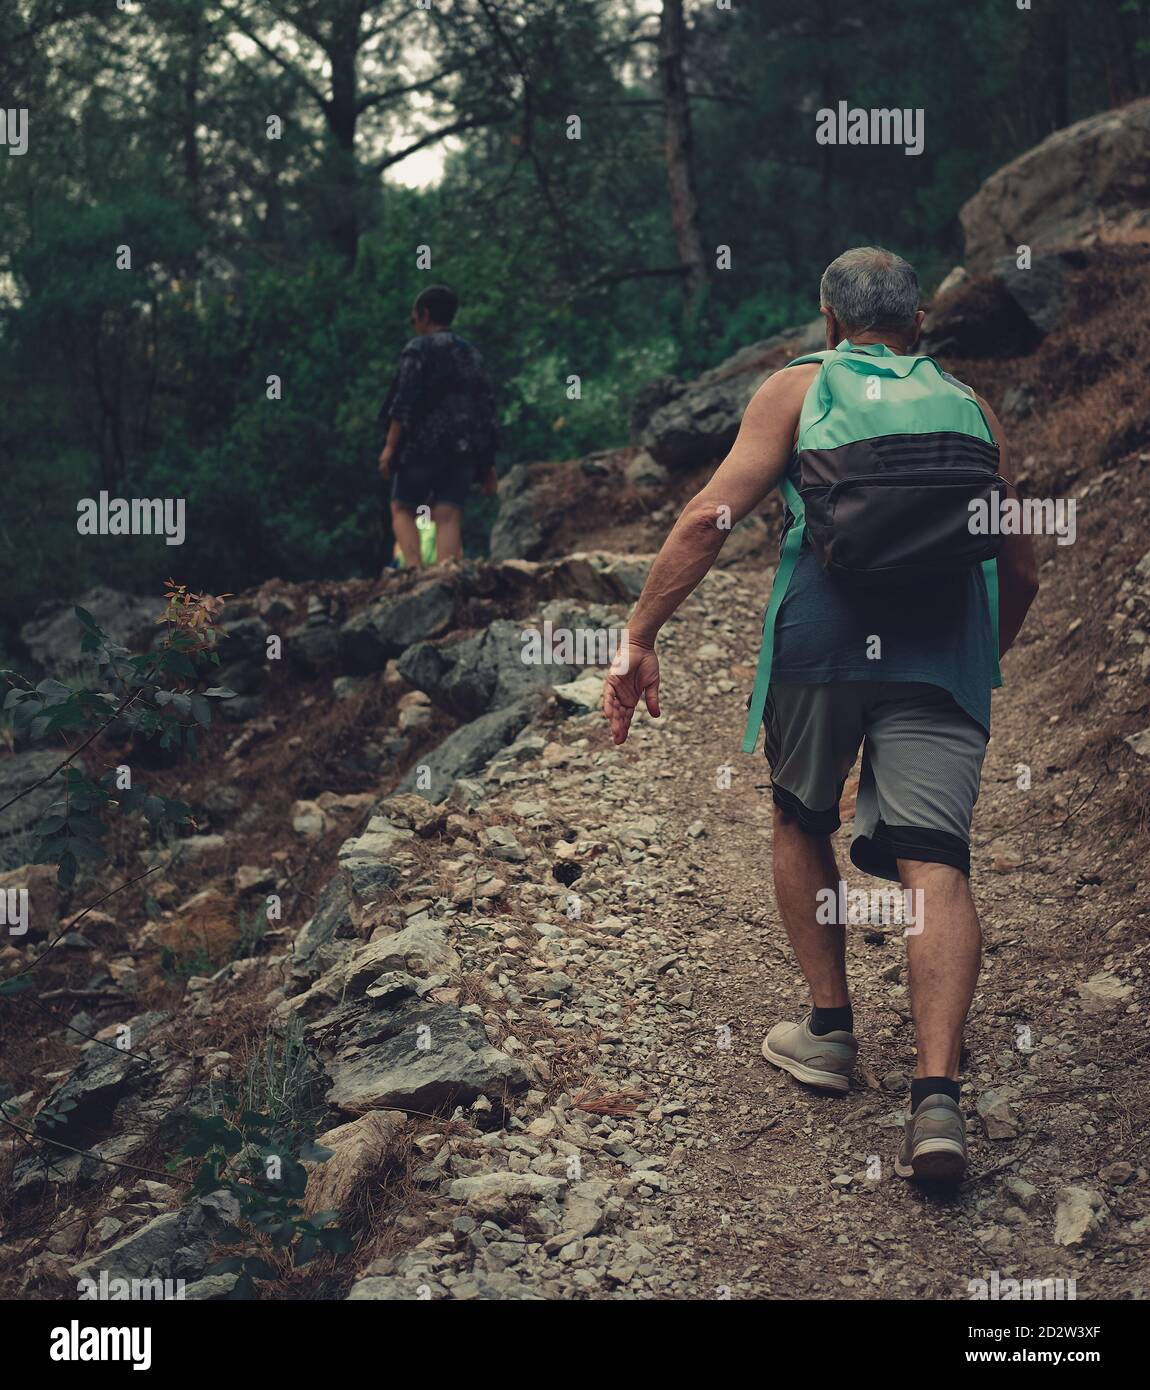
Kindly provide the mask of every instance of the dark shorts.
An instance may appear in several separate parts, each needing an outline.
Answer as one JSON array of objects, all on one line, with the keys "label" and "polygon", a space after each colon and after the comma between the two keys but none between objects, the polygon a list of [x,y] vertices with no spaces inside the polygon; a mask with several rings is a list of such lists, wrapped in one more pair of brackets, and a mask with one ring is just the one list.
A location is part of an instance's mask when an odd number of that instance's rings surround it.
[{"label": "dark shorts", "polygon": [[445,454],[431,460],[401,463],[392,480],[391,501],[412,510],[422,505],[451,505],[463,508],[474,477],[474,460],[470,454],[457,455]]},{"label": "dark shorts", "polygon": [[863,752],[850,855],[852,862],[867,874],[898,881],[897,858],[948,864],[970,874],[969,834],[988,736],[985,730],[962,710],[946,690],[926,683],[848,681],[823,684],[771,682],[765,713],[765,753],[771,769],[774,802],[810,834],[829,835],[840,827],[839,800],[861,744]]}]

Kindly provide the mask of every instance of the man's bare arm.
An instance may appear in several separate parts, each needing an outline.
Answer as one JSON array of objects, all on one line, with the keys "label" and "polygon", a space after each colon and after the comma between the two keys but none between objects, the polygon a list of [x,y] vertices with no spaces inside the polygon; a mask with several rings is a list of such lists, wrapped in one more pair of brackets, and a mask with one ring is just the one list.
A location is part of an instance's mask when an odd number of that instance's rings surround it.
[{"label": "man's bare arm", "polygon": [[687,503],[655,560],[628,626],[628,639],[640,646],[652,646],[660,629],[711,568],[731,529],[755,508],[782,477],[792,448],[795,430],[804,397],[819,368],[817,363],[775,372],[760,388],[746,408],[735,444],[705,487]]},{"label": "man's bare arm", "polygon": [[[999,602],[999,656],[1004,655],[1012,645],[1039,590],[1037,563],[1032,540],[1029,535],[1009,534],[1004,537],[998,556]],[[999,473],[1010,485],[1010,495],[1017,496],[1008,449],[1001,424],[989,404],[976,393],[976,399],[983,410],[1000,449]]]}]

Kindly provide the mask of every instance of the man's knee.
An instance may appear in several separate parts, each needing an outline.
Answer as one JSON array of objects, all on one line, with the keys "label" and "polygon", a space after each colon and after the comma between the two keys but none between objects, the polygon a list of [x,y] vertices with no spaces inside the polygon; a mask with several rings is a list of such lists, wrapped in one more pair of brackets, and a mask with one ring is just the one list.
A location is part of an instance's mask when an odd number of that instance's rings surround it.
[{"label": "man's knee", "polygon": [[792,811],[785,808],[775,801],[773,807],[774,825],[779,826],[785,826],[799,830],[804,829],[797,815]]},{"label": "man's knee", "polygon": [[819,831],[813,831],[803,826],[796,815],[786,810],[776,802],[773,806],[773,825],[775,835],[790,837],[797,841],[807,843],[821,842],[830,843],[830,835]]},{"label": "man's knee", "polygon": [[969,891],[969,881],[966,873],[957,866],[942,862],[897,858],[896,862],[900,879],[904,886],[933,887],[953,891]]}]

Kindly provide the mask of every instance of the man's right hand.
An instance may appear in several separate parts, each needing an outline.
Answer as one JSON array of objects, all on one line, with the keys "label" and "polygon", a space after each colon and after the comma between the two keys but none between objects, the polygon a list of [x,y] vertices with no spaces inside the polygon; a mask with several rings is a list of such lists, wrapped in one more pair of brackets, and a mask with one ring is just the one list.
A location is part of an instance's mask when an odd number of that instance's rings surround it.
[{"label": "man's right hand", "polygon": [[386,479],[390,477],[390,468],[393,455],[393,450],[389,447],[385,447],[381,453],[378,461],[379,471],[382,477]]},{"label": "man's right hand", "polygon": [[603,714],[609,720],[613,742],[620,745],[626,741],[634,712],[640,700],[644,699],[649,716],[656,718],[660,716],[659,695],[660,670],[658,658],[653,646],[642,645],[625,634],[623,644],[604,683]]}]

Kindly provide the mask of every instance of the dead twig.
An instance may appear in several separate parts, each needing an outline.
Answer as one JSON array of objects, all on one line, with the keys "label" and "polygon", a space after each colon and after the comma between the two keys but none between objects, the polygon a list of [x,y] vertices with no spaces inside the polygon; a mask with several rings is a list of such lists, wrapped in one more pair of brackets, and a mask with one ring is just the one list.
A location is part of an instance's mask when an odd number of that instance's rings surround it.
[{"label": "dead twig", "polygon": [[29,1142],[38,1141],[69,1152],[89,1158],[106,1165],[140,1173],[169,1182],[175,1178],[183,1182],[190,1181],[170,1172],[163,1172],[118,1160],[107,1159],[89,1150],[76,1148],[54,1139],[36,1133],[16,1124],[6,1116],[0,1114],[0,1122],[24,1137]]},{"label": "dead twig", "polygon": [[41,953],[20,970],[15,972],[9,979],[18,978],[36,968],[65,936],[74,930],[79,922],[86,916],[118,893],[158,871],[160,866],[156,865],[133,878],[125,881],[86,907],[74,918],[70,921],[68,926],[52,939]]}]

